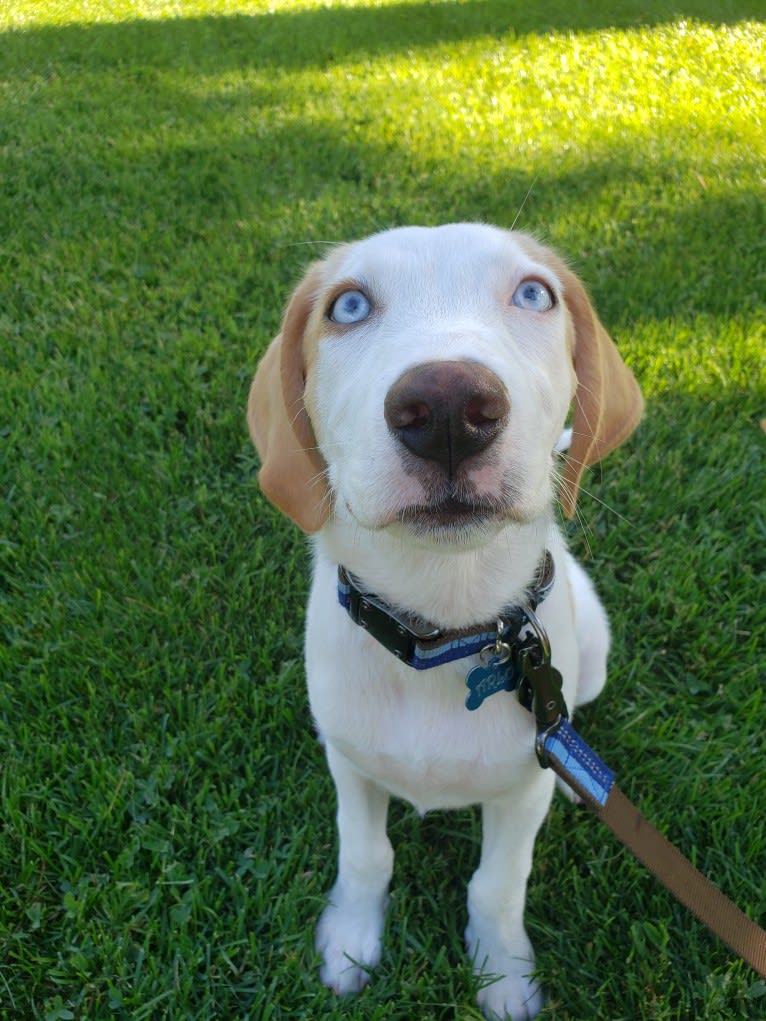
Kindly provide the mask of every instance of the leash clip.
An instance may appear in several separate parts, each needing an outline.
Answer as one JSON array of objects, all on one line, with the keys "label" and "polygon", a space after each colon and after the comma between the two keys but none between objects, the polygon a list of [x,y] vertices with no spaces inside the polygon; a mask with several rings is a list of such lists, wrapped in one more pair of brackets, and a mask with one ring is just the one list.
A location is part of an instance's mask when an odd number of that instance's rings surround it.
[{"label": "leash clip", "polygon": [[520,667],[523,679],[519,687],[519,698],[522,704],[534,714],[537,726],[535,749],[539,763],[544,768],[549,767],[549,758],[545,748],[546,741],[557,732],[563,720],[568,719],[568,711],[562,692],[562,677],[551,661],[551,647],[547,633],[539,619],[530,607],[524,607],[531,634],[520,648]]}]

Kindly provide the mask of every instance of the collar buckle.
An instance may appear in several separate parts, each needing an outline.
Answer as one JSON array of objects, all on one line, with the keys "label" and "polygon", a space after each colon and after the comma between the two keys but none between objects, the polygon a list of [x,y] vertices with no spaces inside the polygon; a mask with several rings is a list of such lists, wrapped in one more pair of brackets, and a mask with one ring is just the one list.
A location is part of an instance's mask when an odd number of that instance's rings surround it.
[{"label": "collar buckle", "polygon": [[415,654],[417,642],[437,641],[441,636],[441,631],[425,624],[419,627],[416,621],[408,615],[396,611],[373,594],[363,591],[358,580],[343,567],[339,567],[339,597],[353,621],[365,630],[395,656],[405,662],[411,662]]}]

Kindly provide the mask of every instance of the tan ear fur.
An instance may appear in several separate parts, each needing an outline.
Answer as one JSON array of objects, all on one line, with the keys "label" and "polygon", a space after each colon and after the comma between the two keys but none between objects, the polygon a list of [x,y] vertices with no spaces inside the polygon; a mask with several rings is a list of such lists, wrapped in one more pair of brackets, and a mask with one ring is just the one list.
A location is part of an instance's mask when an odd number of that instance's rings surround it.
[{"label": "tan ear fur", "polygon": [[250,388],[247,417],[250,434],[261,459],[259,483],[266,497],[306,532],[319,531],[330,512],[331,499],[326,479],[326,464],[317,448],[312,425],[303,400],[305,384],[304,336],[315,303],[320,268],[316,264],[308,272],[290,300],[279,335],[274,339],[260,362]]},{"label": "tan ear fur", "polygon": [[638,425],[643,411],[644,403],[638,383],[593,310],[585,288],[575,274],[556,256],[535,244],[535,255],[551,266],[563,284],[565,302],[573,322],[573,360],[577,383],[573,409],[572,438],[562,477],[560,500],[565,516],[573,517],[581,480],[585,467],[600,460],[624,441]]}]

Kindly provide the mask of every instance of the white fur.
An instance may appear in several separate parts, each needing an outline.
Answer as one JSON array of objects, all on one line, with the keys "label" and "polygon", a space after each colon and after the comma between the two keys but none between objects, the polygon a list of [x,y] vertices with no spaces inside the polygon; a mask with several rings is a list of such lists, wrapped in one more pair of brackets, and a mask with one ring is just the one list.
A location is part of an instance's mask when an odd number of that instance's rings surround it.
[{"label": "white fur", "polygon": [[[311,706],[338,792],[339,874],[318,928],[323,982],[342,993],[360,990],[379,957],[393,852],[385,831],[389,794],[409,800],[419,811],[482,804],[483,838],[481,862],[468,887],[467,947],[477,972],[500,977],[483,988],[478,999],[487,1018],[532,1019],[543,1002],[523,921],[525,893],[536,833],[546,814],[554,787],[553,773],[540,768],[534,756],[535,722],[513,693],[499,692],[475,712],[465,709],[465,677],[475,658],[420,672],[402,664],[351,621],[335,600],[337,564],[342,564],[381,597],[447,629],[494,620],[502,607],[520,601],[546,548],[555,561],[556,583],[540,610],[570,709],[596,696],[603,686],[609,637],[606,616],[588,579],[567,551],[554,512],[556,448],[575,387],[564,302],[541,314],[514,307],[510,298],[520,281],[533,276],[557,292],[561,285],[549,267],[535,262],[514,236],[488,227],[461,225],[430,230],[407,227],[341,249],[327,264],[323,286],[358,280],[374,298],[375,310],[368,320],[324,338],[316,345],[305,400],[328,472],[335,510],[314,539],[315,562],[307,625],[306,662]],[[513,497],[494,519],[454,531],[419,532],[399,519],[406,508],[429,500],[422,476],[405,470],[401,445],[383,421],[383,404],[388,390],[407,368],[437,359],[479,362],[501,379],[510,400],[510,417],[490,454],[464,466],[465,483],[480,497],[498,497],[510,481]]]}]

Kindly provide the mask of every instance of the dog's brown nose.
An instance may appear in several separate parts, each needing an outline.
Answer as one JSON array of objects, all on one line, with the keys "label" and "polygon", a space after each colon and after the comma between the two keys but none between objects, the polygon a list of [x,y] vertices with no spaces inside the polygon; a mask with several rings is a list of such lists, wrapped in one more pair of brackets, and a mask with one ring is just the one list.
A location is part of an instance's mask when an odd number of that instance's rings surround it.
[{"label": "dog's brown nose", "polygon": [[507,422],[510,411],[510,403],[506,389],[498,377],[487,368],[477,363],[454,361],[437,361],[419,365],[403,373],[389,390],[384,403],[384,414],[387,425],[407,449],[419,457],[439,464],[451,479],[463,461],[487,448]]}]

